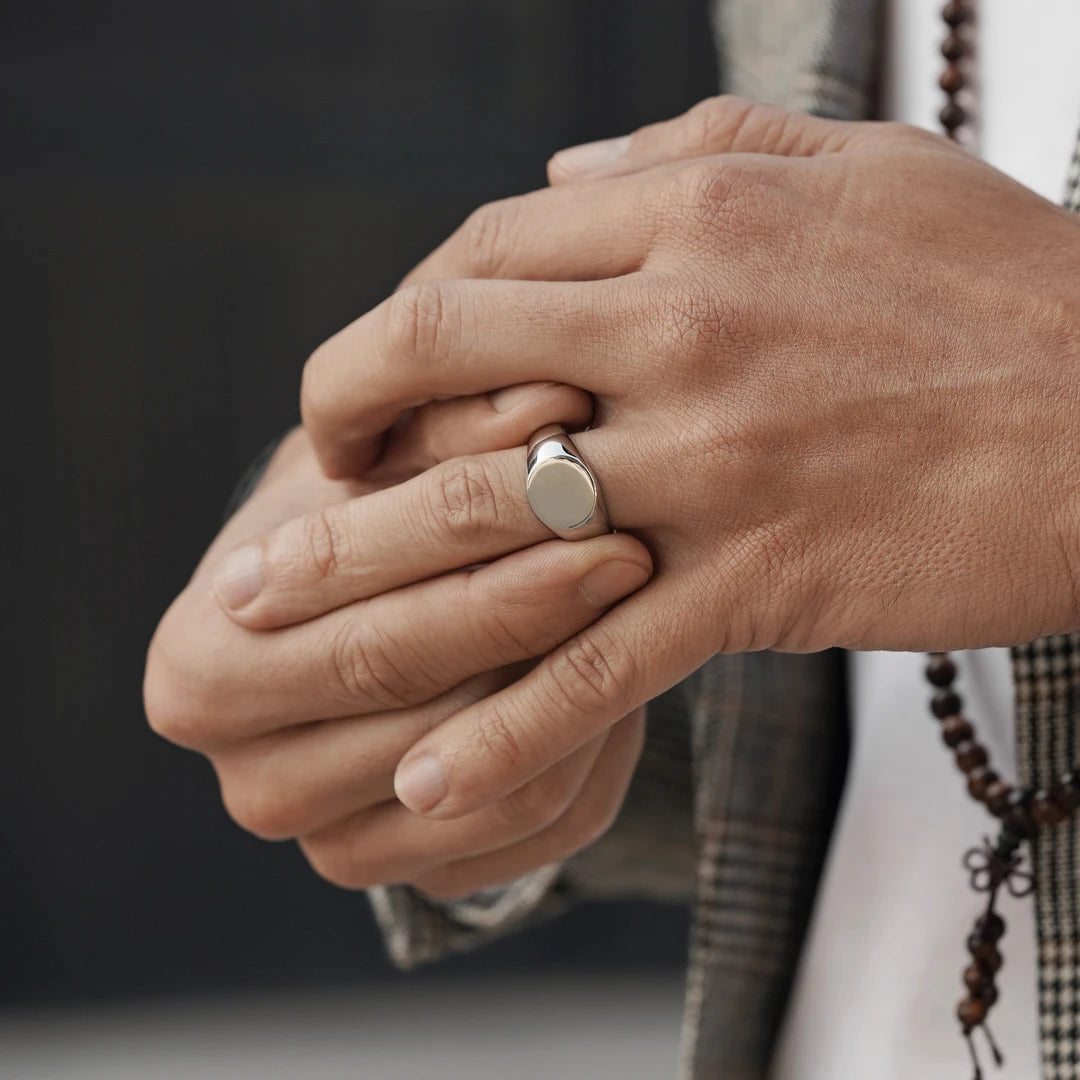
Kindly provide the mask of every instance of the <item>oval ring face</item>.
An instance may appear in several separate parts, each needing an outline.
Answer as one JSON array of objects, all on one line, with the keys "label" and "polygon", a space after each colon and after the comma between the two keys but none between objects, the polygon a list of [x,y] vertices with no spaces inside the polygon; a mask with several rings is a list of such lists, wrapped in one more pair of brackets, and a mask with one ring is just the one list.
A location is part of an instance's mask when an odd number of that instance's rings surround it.
[{"label": "oval ring face", "polygon": [[558,456],[544,456],[529,469],[526,482],[527,496],[531,509],[544,525],[556,532],[567,531],[582,527],[591,521],[597,505],[597,490],[591,475],[583,465],[564,455],[565,451],[560,447]]}]

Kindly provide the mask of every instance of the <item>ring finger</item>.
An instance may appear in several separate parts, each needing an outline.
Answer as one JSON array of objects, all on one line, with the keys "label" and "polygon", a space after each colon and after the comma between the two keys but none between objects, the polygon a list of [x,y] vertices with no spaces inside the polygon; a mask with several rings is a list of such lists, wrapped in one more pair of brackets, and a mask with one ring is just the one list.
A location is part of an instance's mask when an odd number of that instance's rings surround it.
[{"label": "ring finger", "polygon": [[329,339],[314,352],[305,365],[301,390],[301,411],[315,451],[327,475],[338,478],[361,475],[373,462],[381,436],[407,408],[434,400],[484,393],[525,382],[548,381],[563,383],[617,400],[643,382],[641,351],[657,280],[642,273],[617,279],[580,283],[521,281],[432,281],[413,285],[397,293]]}]

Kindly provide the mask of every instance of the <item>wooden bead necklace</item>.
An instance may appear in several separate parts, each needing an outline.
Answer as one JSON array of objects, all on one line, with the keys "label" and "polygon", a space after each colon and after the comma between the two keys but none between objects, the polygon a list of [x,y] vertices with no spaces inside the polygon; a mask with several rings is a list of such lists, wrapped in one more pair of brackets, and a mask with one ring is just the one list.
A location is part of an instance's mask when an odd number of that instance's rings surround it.
[{"label": "wooden bead necklace", "polygon": [[969,118],[968,111],[958,99],[968,87],[969,75],[968,67],[972,58],[970,31],[974,18],[974,8],[972,0],[949,0],[942,10],[942,17],[946,25],[946,34],[941,46],[941,52],[947,63],[938,82],[946,97],[946,102],[939,114],[939,120],[947,136],[957,141]]},{"label": "wooden bead necklace", "polygon": [[1004,1060],[986,1024],[988,1013],[999,998],[994,979],[1003,962],[998,946],[1007,926],[994,907],[1002,887],[1019,899],[1028,895],[1034,887],[1032,875],[1022,869],[1021,845],[1039,829],[1065,822],[1080,806],[1080,763],[1048,791],[1030,789],[1004,781],[992,766],[987,749],[977,739],[974,724],[963,715],[963,701],[953,687],[958,672],[955,664],[947,653],[930,653],[925,676],[935,689],[930,702],[931,712],[939,722],[943,741],[953,751],[957,765],[966,778],[968,793],[1001,823],[996,840],[985,839],[982,846],[971,849],[963,858],[974,891],[987,894],[987,906],[975,923],[966,945],[972,960],[962,975],[968,993],[957,1006],[957,1015],[972,1056],[976,1080],[982,1077],[973,1041],[974,1030],[982,1028],[998,1066]]},{"label": "wooden bead necklace", "polygon": [[[1003,962],[999,946],[1007,926],[994,907],[1003,887],[1015,897],[1025,897],[1035,889],[1033,875],[1022,869],[1021,845],[1040,829],[1066,822],[1080,807],[1080,762],[1048,791],[1022,787],[1003,780],[992,766],[987,749],[977,739],[974,724],[963,715],[963,701],[953,687],[958,672],[955,663],[945,652],[930,653],[925,675],[934,689],[929,708],[940,723],[942,738],[954,754],[957,765],[966,778],[968,791],[1000,824],[995,842],[985,838],[982,846],[970,850],[963,859],[974,891],[987,894],[987,903],[966,942],[971,959],[962,976],[967,993],[957,1007],[957,1015],[972,1058],[975,1080],[983,1080],[973,1035],[981,1028],[999,1067],[1004,1059],[988,1028],[987,1016],[999,997],[994,979]],[[947,137],[962,142],[969,136],[970,109],[961,100],[968,91],[972,55],[971,31],[975,13],[974,0],[948,0],[941,12],[947,30],[940,49],[946,63],[938,83],[947,97],[938,117]]]}]

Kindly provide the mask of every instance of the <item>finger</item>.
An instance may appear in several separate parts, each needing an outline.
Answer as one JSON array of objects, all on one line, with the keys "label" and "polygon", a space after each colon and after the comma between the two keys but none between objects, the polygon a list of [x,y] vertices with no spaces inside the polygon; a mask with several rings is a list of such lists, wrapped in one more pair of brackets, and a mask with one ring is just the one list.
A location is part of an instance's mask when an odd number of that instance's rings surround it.
[{"label": "finger", "polygon": [[[525,488],[525,450],[519,449],[456,459],[434,467],[399,486],[340,503],[282,525],[227,556],[213,581],[218,602],[235,622],[250,629],[265,630],[294,624],[357,601],[450,571],[481,563],[549,539],[552,535],[531,510]],[[620,482],[636,461],[648,464],[648,435],[605,428],[576,437],[580,449],[600,479],[610,520],[625,529],[649,525],[679,500],[677,491],[640,497],[647,487],[630,475],[628,485]]]},{"label": "finger", "polygon": [[609,736],[606,732],[569,755],[502,802],[455,821],[429,821],[412,813],[395,800],[300,839],[301,847],[314,868],[327,879],[345,887],[358,888],[405,881],[450,860],[490,852],[515,844],[548,827],[566,812],[579,793]]},{"label": "finger", "polygon": [[548,178],[553,186],[580,179],[609,179],[647,169],[663,162],[727,153],[760,153],[787,156],[808,156],[840,150],[862,127],[852,122],[830,120],[730,96],[705,99],[680,116],[639,129],[632,135],[568,148],[554,155],[548,163]]},{"label": "finger", "polygon": [[614,282],[566,283],[511,281],[425,282],[403,289],[320,346],[305,364],[301,394],[301,413],[322,467],[332,477],[359,475],[375,460],[380,436],[407,408],[434,400],[483,393],[522,382],[551,381],[578,386],[590,392],[618,396],[641,343],[641,330],[632,314],[645,288],[638,274]]},{"label": "finger", "polygon": [[568,193],[547,188],[487,204],[475,211],[465,223],[406,277],[402,286],[425,280],[443,280],[456,278],[578,281],[620,276],[639,268],[649,247],[653,218],[646,204],[648,193],[641,185],[615,180]]},{"label": "finger", "polygon": [[285,523],[230,554],[222,563],[213,582],[217,600],[234,622],[251,629],[264,630],[294,624],[351,603],[536,544],[552,536],[529,509],[525,488],[525,450],[519,449],[457,459],[433,468],[400,485],[336,504]]},{"label": "finger", "polygon": [[702,635],[688,632],[693,619],[672,617],[674,612],[684,612],[692,605],[661,579],[614,609],[553,652],[519,682],[452,717],[412,748],[397,769],[394,788],[400,801],[415,812],[441,819],[460,817],[499,800],[646,701],[658,696],[707,660],[710,653]]},{"label": "finger", "polygon": [[454,713],[512,682],[516,667],[476,676],[418,708],[298,725],[228,746],[211,757],[219,781],[223,802],[231,817],[244,829],[264,839],[286,839],[317,831],[345,818],[394,798],[392,778],[398,761],[415,741]]},{"label": "finger", "polygon": [[310,441],[302,427],[296,427],[281,441],[251,495],[239,505],[201,559],[193,575],[197,578],[210,575],[231,549],[298,516],[322,507],[346,500],[363,490],[363,481],[328,481],[310,447]]},{"label": "finger", "polygon": [[624,802],[644,741],[644,711],[642,707],[616,724],[582,789],[568,810],[550,826],[520,842],[485,854],[477,854],[442,865],[410,879],[412,885],[437,900],[448,901],[463,898],[484,889],[508,883],[528,872],[565,860],[599,840],[613,825]]},{"label": "finger", "polygon": [[415,411],[409,419],[388,434],[380,464],[369,472],[368,477],[373,480],[385,475],[412,476],[450,459],[523,446],[535,431],[549,424],[561,424],[572,431],[587,425],[592,418],[593,403],[589,394],[575,387],[554,383],[528,383],[501,389],[488,394],[431,403]]},{"label": "finger", "polygon": [[551,541],[514,553],[477,570],[454,573],[355,603],[315,620],[268,634],[242,632],[189,644],[199,651],[199,662],[181,660],[181,670],[200,674],[185,687],[184,708],[176,716],[159,719],[159,732],[174,741],[200,749],[261,734],[315,717],[326,718],[375,713],[426,702],[472,675],[543,654],[596,618],[608,606],[640,585],[651,571],[648,553],[640,543],[625,535],[607,535],[580,542]]}]

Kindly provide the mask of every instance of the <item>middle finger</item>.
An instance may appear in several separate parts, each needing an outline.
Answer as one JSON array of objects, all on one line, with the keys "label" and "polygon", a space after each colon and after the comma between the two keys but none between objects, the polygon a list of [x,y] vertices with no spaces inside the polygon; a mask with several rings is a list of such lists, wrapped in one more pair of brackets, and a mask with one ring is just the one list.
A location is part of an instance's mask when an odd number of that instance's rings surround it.
[{"label": "middle finger", "polygon": [[483,393],[526,382],[555,381],[618,400],[644,378],[640,356],[649,305],[655,303],[653,279],[643,273],[593,282],[554,283],[530,281],[430,281],[404,288],[331,338],[312,353],[303,372],[300,412],[326,475],[337,478],[361,475],[374,461],[380,435],[409,407],[444,398]]}]

